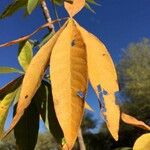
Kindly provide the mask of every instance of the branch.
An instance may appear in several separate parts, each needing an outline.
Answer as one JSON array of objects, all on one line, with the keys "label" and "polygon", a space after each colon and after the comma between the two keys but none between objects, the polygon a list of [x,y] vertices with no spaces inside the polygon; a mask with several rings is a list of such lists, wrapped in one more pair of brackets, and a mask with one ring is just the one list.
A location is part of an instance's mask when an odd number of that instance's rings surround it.
[{"label": "branch", "polygon": [[41,26],[34,31],[30,34],[22,37],[18,39],[10,41],[6,43],[2,44],[0,44],[0,49],[2,47],[9,46],[13,45],[26,40],[28,39],[35,34],[41,30],[47,27],[51,26],[55,23],[60,22],[60,21],[68,19],[68,17],[64,18],[63,18],[56,20],[52,21]]},{"label": "branch", "polygon": [[[43,12],[44,16],[48,23],[52,22],[52,21],[49,10],[45,1],[46,0],[41,0],[41,5]],[[51,24],[48,26],[50,31],[53,30],[54,30],[54,28],[53,24]]]},{"label": "branch", "polygon": [[82,132],[81,126],[78,133],[78,139],[80,150],[86,150],[86,148],[83,137]]},{"label": "branch", "polygon": [[[51,0],[54,12],[55,18],[58,19],[59,19],[59,18],[56,7],[54,1],[55,0]],[[58,24],[60,29],[61,25],[60,22]]]}]

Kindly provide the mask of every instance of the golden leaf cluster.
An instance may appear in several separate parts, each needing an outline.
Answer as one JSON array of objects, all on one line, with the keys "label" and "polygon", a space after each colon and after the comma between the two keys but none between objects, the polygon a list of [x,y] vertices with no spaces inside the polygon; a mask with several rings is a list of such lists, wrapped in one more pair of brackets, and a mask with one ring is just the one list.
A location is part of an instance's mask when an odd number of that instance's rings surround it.
[{"label": "golden leaf cluster", "polygon": [[[120,112],[119,106],[117,105],[116,100],[115,93],[119,91],[116,72],[113,62],[109,53],[104,44],[93,35],[87,31],[82,27],[73,19],[69,18],[60,30],[44,45],[40,49],[35,56],[34,56],[26,70],[23,80],[19,97],[16,113],[10,126],[10,127],[3,137],[7,135],[15,126],[23,115],[25,110],[29,106],[31,102],[33,97],[40,86],[45,72],[48,66],[49,66],[53,98],[55,112],[59,123],[64,135],[65,142],[62,146],[66,149],[71,150],[74,144],[77,137],[78,131],[80,127],[85,107],[92,110],[89,105],[85,101],[85,96],[87,91],[88,81],[90,81],[95,92],[98,98],[100,105],[101,112],[109,130],[114,139],[118,141],[119,122],[120,118],[126,123],[140,127],[149,130],[149,126],[146,125],[142,122],[126,114]],[[0,112],[3,105],[0,101]],[[80,92],[82,96],[79,94]]]}]

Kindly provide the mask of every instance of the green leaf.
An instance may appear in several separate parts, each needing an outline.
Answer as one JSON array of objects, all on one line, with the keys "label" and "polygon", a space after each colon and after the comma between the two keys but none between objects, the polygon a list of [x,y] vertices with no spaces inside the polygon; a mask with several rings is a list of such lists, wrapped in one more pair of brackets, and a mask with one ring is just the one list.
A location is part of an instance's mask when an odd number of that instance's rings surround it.
[{"label": "green leaf", "polygon": [[7,116],[11,103],[12,105],[12,101],[13,101],[17,91],[22,81],[22,76],[12,81],[2,88],[0,90],[0,138],[3,133],[4,127],[4,126]]},{"label": "green leaf", "polygon": [[[17,124],[14,129],[14,133],[16,141],[17,148],[20,150],[25,150],[29,149],[30,150],[34,150],[35,146],[37,142],[38,133],[39,127],[39,113],[36,106],[34,98],[33,99],[33,100],[29,106],[25,111],[23,115]],[[15,106],[14,113],[15,114],[16,107]]]},{"label": "green leaf", "polygon": [[35,9],[39,2],[39,0],[28,0],[27,6],[27,10],[28,14],[31,14],[34,9]]},{"label": "green leaf", "polygon": [[4,11],[0,14],[0,18],[2,19],[12,15],[17,11],[25,6],[27,2],[27,0],[16,0],[14,1],[4,9]]},{"label": "green leaf", "polygon": [[33,45],[34,44],[32,44],[28,41],[23,41],[25,42],[21,42],[19,46],[18,56],[18,60],[20,64],[24,71],[26,71],[26,70],[28,67],[33,56],[33,50],[32,52]]},{"label": "green leaf", "polygon": [[18,102],[20,94],[21,88],[21,84],[20,86],[17,90],[16,95],[13,102],[13,106],[15,106]]},{"label": "green leaf", "polygon": [[99,6],[101,5],[97,3],[96,4],[95,0],[86,0],[85,7],[86,8],[92,12],[92,13],[96,13],[95,12],[91,7],[89,4],[93,4]]},{"label": "green leaf", "polygon": [[95,12],[88,3],[85,3],[85,7],[91,11],[92,13],[96,13]]},{"label": "green leaf", "polygon": [[42,83],[38,91],[37,90],[36,99],[36,103],[39,111],[41,115],[43,122],[44,120],[45,126],[46,126],[57,141],[59,143],[61,143],[64,136],[61,128],[57,119],[56,114],[54,108],[53,100],[52,95],[51,86],[48,82],[44,81],[42,81]]},{"label": "green leaf", "polygon": [[62,0],[52,0],[55,2],[53,3],[57,5],[60,6],[62,5],[64,1]]},{"label": "green leaf", "polygon": [[20,85],[22,81],[23,77],[24,76],[21,76],[17,78],[16,79],[11,81],[7,84],[5,85],[1,88],[0,89],[0,103],[2,101],[7,94],[12,92],[13,90],[14,92],[14,89],[18,88]]},{"label": "green leaf", "polygon": [[25,73],[15,68],[9,67],[0,67],[0,74],[14,73],[24,74],[22,73]]},{"label": "green leaf", "polygon": [[99,4],[96,2],[94,1],[96,0],[86,0],[87,3],[89,3],[99,6],[101,5]]},{"label": "green leaf", "polygon": [[51,38],[54,34],[54,31],[53,31],[49,33],[44,36],[42,40],[38,45],[39,49],[40,48]]}]

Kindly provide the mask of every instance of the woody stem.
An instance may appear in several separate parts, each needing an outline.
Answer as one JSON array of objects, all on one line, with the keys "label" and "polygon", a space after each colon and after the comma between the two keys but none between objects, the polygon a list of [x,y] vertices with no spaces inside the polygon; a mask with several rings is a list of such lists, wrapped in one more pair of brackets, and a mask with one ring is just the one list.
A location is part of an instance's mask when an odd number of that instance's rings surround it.
[{"label": "woody stem", "polygon": [[[48,23],[51,23],[52,21],[51,17],[50,12],[45,1],[46,0],[41,0],[41,5],[43,12],[45,18]],[[48,27],[50,31],[54,30],[54,25],[52,24],[50,24],[49,27]]]}]

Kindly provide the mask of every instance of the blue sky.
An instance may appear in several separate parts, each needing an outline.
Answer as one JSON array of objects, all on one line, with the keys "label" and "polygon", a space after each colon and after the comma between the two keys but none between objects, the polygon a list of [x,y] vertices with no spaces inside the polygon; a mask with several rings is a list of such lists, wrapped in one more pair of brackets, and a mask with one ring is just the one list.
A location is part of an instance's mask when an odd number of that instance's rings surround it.
[{"label": "blue sky", "polygon": [[[129,43],[134,42],[138,42],[144,37],[150,38],[150,0],[103,0],[97,1],[99,0],[95,1],[102,5],[100,6],[93,6],[94,11],[95,9],[96,14],[91,13],[89,10],[85,9],[82,11],[75,17],[80,24],[90,32],[94,34],[104,42],[110,53],[115,63],[117,63],[123,53],[124,49],[126,49]],[[30,33],[38,27],[45,23],[40,6],[29,16],[24,18],[24,11],[22,10],[19,11],[12,16],[0,21],[0,44],[20,37]],[[0,48],[0,66],[10,66],[20,68],[17,61],[17,45],[15,45],[10,47]],[[0,75],[0,88],[9,81],[19,75],[15,74],[11,74],[7,75]],[[88,99],[92,100],[91,102],[92,106],[97,107],[97,103],[92,102],[97,98],[93,95],[92,89],[90,89]],[[4,7],[12,0],[0,0],[0,13],[4,8]],[[39,39],[47,32],[46,28],[44,31],[39,33],[35,35],[32,39]],[[58,11],[60,17],[66,17],[67,15],[63,8],[59,8],[59,13]],[[53,12],[52,8],[48,2],[48,5],[51,11],[52,18],[55,19],[53,16]]]}]

